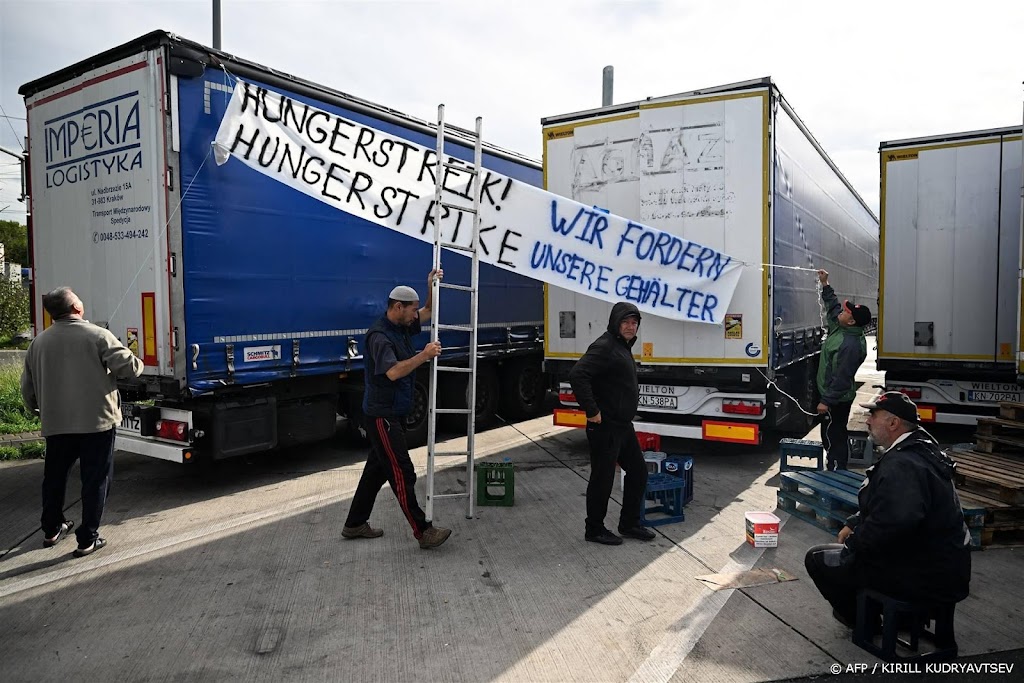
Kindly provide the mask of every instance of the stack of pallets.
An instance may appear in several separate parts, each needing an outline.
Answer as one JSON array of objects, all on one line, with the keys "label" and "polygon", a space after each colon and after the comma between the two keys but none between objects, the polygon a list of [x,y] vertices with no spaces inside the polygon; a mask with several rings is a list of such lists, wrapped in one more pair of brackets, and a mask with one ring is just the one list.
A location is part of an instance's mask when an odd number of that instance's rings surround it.
[{"label": "stack of pallets", "polygon": [[957,463],[956,483],[965,511],[968,505],[984,512],[981,540],[981,546],[1024,544],[1024,403],[1000,403],[1000,418],[979,418],[975,443],[951,448],[946,452]]},{"label": "stack of pallets", "polygon": [[777,495],[778,506],[792,515],[828,531],[836,532],[843,527],[846,519],[858,510],[858,490],[865,475],[849,471],[815,471],[806,470],[794,472],[787,471],[780,474],[780,489]]},{"label": "stack of pallets", "polygon": [[[799,472],[782,472],[780,476],[780,489],[777,495],[778,506],[792,515],[830,532],[837,533],[844,525],[847,518],[858,510],[858,492],[865,475],[850,471],[803,471]],[[972,549],[981,549],[985,539],[984,524],[988,518],[986,505],[973,499],[968,499],[961,493],[962,508],[971,536]]]}]

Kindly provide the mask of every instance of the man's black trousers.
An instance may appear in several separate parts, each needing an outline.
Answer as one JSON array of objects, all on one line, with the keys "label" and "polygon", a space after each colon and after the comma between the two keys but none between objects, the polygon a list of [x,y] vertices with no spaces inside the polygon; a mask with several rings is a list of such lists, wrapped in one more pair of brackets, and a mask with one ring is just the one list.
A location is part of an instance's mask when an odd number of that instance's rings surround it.
[{"label": "man's black trousers", "polygon": [[416,474],[408,452],[403,418],[395,417],[389,418],[366,416],[366,429],[371,449],[353,499],[345,526],[357,527],[367,522],[372,511],[377,494],[385,482],[389,483],[417,539],[421,537],[424,530],[432,526],[426,519],[423,511],[418,505],[415,492]]},{"label": "man's black trousers", "polygon": [[827,456],[827,463],[826,470],[847,469],[849,454],[849,444],[848,423],[852,405],[852,401],[838,404],[830,407],[829,413],[825,415],[821,428],[823,436],[823,443]]},{"label": "man's black trousers", "polygon": [[64,434],[45,437],[46,446],[42,492],[43,507],[41,525],[46,537],[52,537],[57,533],[64,519],[64,505],[68,474],[75,461],[79,460],[81,479],[82,521],[76,530],[79,547],[88,547],[97,537],[105,503],[112,483],[115,428],[102,432],[83,434]]},{"label": "man's black trousers", "polygon": [[644,503],[647,480],[647,468],[632,424],[617,425],[587,422],[586,432],[590,447],[591,473],[586,495],[587,505],[586,535],[599,534],[604,528],[604,522],[615,477],[617,463],[625,473],[625,482],[619,526],[625,528],[639,525],[641,507]]},{"label": "man's black trousers", "polygon": [[864,587],[864,578],[852,561],[844,545],[832,543],[815,546],[808,550],[805,556],[805,568],[821,594],[843,618],[848,623],[853,623],[856,618],[856,599],[858,591]]}]

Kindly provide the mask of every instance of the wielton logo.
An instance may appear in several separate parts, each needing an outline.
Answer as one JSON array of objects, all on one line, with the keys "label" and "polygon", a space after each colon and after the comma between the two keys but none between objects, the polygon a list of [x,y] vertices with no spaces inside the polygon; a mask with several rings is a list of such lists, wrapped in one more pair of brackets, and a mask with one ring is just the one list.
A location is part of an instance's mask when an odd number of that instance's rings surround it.
[{"label": "wielton logo", "polygon": [[909,152],[893,153],[887,154],[886,159],[887,162],[891,162],[903,160],[910,160],[918,158],[918,152],[914,151],[907,151]]}]

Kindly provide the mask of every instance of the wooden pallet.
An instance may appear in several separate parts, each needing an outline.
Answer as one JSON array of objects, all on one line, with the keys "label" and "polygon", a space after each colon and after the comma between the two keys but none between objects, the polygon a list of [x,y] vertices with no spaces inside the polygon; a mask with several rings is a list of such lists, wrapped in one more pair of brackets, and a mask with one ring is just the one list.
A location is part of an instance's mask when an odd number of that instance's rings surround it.
[{"label": "wooden pallet", "polygon": [[977,427],[976,434],[987,436],[1001,436],[1013,439],[1019,439],[1024,438],[1024,422],[997,418],[979,418],[977,422]]},{"label": "wooden pallet", "polygon": [[780,475],[780,490],[777,495],[779,506],[791,514],[825,530],[835,532],[843,527],[847,518],[858,510],[857,492],[863,475],[845,471],[830,472],[818,471],[784,472]]},{"label": "wooden pallet", "polygon": [[983,547],[987,548],[1006,547],[1019,547],[1024,546],[1024,527],[1018,528],[993,528],[987,527],[983,529],[981,541]]},{"label": "wooden pallet", "polygon": [[1024,458],[1024,438],[1013,438],[1005,436],[986,435],[978,432],[976,436],[975,450],[979,452],[1013,456],[1020,458]]},{"label": "wooden pallet", "polygon": [[1024,422],[1024,403],[1008,402],[1002,402],[1000,405],[1000,417],[1006,420],[1020,422]]},{"label": "wooden pallet", "polygon": [[1024,506],[1024,460],[974,450],[970,451],[954,448],[947,451],[947,455],[957,463],[955,478],[958,488],[967,491],[986,495],[1013,506]]},{"label": "wooden pallet", "polygon": [[[844,526],[847,518],[859,509],[858,492],[865,475],[848,471],[829,472],[785,472],[780,475],[780,490],[777,495],[779,507],[793,515],[827,531],[836,532]],[[985,543],[985,525],[989,517],[989,499],[961,495],[961,505],[971,537],[972,549],[980,549]],[[1012,509],[1006,504],[997,500],[991,501],[1008,509]],[[988,536],[990,544],[994,535],[990,532]]]},{"label": "wooden pallet", "polygon": [[988,495],[964,489],[958,487],[958,493],[966,518],[969,513],[976,515],[979,510],[983,513],[983,525],[996,527],[1003,526],[1024,525],[1024,506],[1013,506]]}]

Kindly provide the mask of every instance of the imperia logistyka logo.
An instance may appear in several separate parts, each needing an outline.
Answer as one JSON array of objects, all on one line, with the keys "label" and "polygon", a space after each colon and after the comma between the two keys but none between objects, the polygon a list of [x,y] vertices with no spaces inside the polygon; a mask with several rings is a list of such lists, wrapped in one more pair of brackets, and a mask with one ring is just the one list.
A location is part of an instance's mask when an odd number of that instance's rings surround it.
[{"label": "imperia logistyka logo", "polygon": [[139,91],[132,91],[45,121],[43,134],[45,148],[46,188],[54,188],[86,180],[119,174],[142,168],[142,151]]}]

